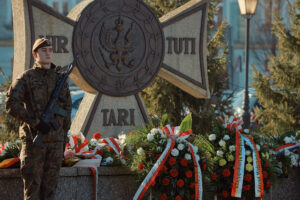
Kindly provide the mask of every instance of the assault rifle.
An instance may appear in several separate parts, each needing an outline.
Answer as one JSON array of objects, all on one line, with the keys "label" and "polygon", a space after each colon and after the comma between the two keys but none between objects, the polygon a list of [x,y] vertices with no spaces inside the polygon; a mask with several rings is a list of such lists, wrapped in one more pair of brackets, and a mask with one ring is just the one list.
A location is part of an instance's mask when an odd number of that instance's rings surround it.
[{"label": "assault rifle", "polygon": [[[67,111],[57,105],[57,99],[61,99],[65,101],[64,97],[60,97],[60,93],[69,75],[72,71],[75,66],[78,55],[76,54],[72,63],[68,65],[68,66],[65,72],[64,72],[60,75],[56,85],[56,87],[46,108],[41,118],[44,122],[50,125],[56,130],[58,129],[58,126],[55,121],[55,114],[60,115],[64,117],[67,117]],[[39,144],[42,148],[46,148],[41,138],[42,134],[38,129],[36,137],[33,139],[33,143]]]}]

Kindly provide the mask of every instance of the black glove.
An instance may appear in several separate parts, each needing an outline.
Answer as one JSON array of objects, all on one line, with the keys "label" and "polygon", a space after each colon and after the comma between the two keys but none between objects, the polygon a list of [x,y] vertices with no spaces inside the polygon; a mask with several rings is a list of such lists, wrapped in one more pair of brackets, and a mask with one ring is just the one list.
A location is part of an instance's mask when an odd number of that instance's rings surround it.
[{"label": "black glove", "polygon": [[46,134],[50,132],[51,127],[45,122],[42,120],[41,119],[39,123],[36,127],[36,129],[40,131],[42,134]]}]

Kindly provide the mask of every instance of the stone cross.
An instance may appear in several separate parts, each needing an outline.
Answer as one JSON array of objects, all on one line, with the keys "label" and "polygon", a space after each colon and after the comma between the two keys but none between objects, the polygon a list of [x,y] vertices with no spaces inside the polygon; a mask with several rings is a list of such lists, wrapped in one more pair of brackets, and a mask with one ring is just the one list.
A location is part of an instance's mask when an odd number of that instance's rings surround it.
[{"label": "stone cross", "polygon": [[63,16],[50,7],[38,0],[12,0],[14,29],[14,56],[13,79],[25,70],[30,68],[34,62],[31,52],[31,48],[35,40],[39,37],[48,37],[52,43],[54,52],[53,60],[54,64],[63,66],[71,62],[74,54],[79,53],[78,62],[70,77],[75,84],[86,92],[71,127],[71,132],[82,132],[89,138],[95,132],[100,132],[106,136],[115,136],[122,131],[128,132],[137,126],[141,126],[148,122],[146,109],[138,93],[143,89],[158,75],[166,80],[197,98],[209,98],[206,56],[206,28],[208,1],[192,0],[158,19],[152,10],[141,0],[85,0],[76,5],[67,16]]}]

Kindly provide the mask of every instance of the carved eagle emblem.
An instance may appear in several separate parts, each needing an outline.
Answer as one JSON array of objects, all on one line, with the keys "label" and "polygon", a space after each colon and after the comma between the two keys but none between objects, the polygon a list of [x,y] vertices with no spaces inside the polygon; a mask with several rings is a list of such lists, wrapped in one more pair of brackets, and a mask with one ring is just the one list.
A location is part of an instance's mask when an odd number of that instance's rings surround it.
[{"label": "carved eagle emblem", "polygon": [[109,30],[104,22],[102,26],[99,35],[99,41],[102,48],[99,48],[99,50],[106,66],[109,70],[111,67],[115,67],[120,73],[125,67],[130,68],[134,67],[136,63],[134,58],[132,58],[132,54],[136,47],[138,41],[136,35],[137,29],[137,25],[133,22],[126,28],[123,21],[120,16],[115,22],[114,29]]}]

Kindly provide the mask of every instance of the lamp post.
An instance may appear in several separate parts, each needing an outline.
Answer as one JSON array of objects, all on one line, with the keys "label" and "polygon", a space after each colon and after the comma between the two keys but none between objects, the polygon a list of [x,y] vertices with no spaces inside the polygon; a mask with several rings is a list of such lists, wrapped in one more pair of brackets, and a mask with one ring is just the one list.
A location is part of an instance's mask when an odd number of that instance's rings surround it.
[{"label": "lamp post", "polygon": [[246,43],[245,50],[246,54],[245,61],[245,84],[244,103],[244,115],[243,113],[244,128],[249,128],[250,124],[249,102],[249,98],[248,93],[249,95],[248,86],[248,75],[249,71],[248,67],[249,61],[249,33],[250,23],[250,19],[255,13],[256,8],[258,1],[259,0],[238,0],[239,7],[240,9],[241,15],[245,17],[246,21]]}]

